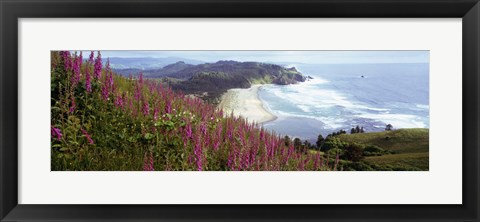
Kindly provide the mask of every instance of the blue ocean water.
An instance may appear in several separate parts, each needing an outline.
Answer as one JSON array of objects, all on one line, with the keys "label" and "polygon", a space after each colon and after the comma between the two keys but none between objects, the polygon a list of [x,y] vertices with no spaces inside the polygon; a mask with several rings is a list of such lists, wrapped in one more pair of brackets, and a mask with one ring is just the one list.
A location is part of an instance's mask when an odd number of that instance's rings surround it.
[{"label": "blue ocean water", "polygon": [[319,134],[325,135],[343,129],[347,131],[358,125],[362,127],[368,132],[383,131],[386,124],[392,124],[394,128],[429,128],[429,64],[421,63],[414,64],[349,64],[293,65],[301,72],[314,78],[306,82],[287,86],[271,85],[265,85],[260,88],[259,95],[266,108],[279,118],[275,120],[264,124],[264,127],[280,134],[314,141]]}]

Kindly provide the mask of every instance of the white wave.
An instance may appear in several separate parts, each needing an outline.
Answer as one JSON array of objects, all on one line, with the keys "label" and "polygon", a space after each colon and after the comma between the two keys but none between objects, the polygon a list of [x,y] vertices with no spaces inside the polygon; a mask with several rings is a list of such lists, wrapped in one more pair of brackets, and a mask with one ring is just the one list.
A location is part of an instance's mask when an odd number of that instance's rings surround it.
[{"label": "white wave", "polygon": [[[331,89],[327,89],[321,85],[330,83],[328,80],[314,75],[314,79],[302,83],[284,86],[272,85],[267,85],[261,88],[267,93],[275,96],[284,102],[295,106],[298,110],[274,110],[269,107],[267,108],[278,116],[280,121],[284,117],[295,117],[315,119],[325,124],[325,128],[329,128],[334,129],[344,127],[347,122],[355,118],[359,118],[372,119],[374,122],[379,121],[387,124],[391,124],[396,128],[423,128],[428,127],[428,120],[426,121],[420,117],[414,115],[394,113],[396,111],[386,108],[378,107],[355,100],[355,97]],[[428,109],[429,105],[415,104],[415,106],[421,109]],[[346,116],[342,116],[341,113],[351,113]]]},{"label": "white wave", "polygon": [[311,112],[314,110],[338,106],[353,110],[357,110],[366,109],[374,111],[388,111],[388,109],[370,107],[365,104],[355,103],[351,101],[344,95],[332,90],[320,88],[319,84],[327,83],[329,81],[318,78],[314,79],[317,83],[305,83],[294,85],[290,85],[281,87],[273,86],[265,88],[266,91],[273,94],[277,97],[290,102],[305,112]]},{"label": "white wave", "polygon": [[296,114],[288,112],[280,111],[276,110],[276,114],[278,114],[278,120],[282,120],[286,117],[290,117],[305,118],[310,119],[317,120],[325,124],[325,128],[329,128],[334,129],[339,128],[343,126],[346,120],[340,117],[324,116],[316,116],[308,115]]},{"label": "white wave", "polygon": [[425,109],[428,110],[429,109],[429,105],[421,104],[416,104],[416,107],[421,109]]},{"label": "white wave", "polygon": [[364,113],[365,114],[356,115],[357,117],[370,119],[377,120],[383,122],[387,124],[392,124],[394,128],[424,128],[428,127],[423,121],[421,118],[414,115],[402,114],[385,114],[387,113],[382,114]]}]

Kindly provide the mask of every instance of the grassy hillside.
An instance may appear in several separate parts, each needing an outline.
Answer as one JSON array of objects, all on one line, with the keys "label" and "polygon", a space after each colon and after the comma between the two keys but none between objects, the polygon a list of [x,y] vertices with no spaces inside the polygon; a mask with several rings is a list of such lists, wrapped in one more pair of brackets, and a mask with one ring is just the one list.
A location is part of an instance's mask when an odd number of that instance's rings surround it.
[{"label": "grassy hillside", "polygon": [[429,129],[416,128],[414,129],[401,129],[389,131],[379,132],[364,133],[352,134],[345,134],[338,136],[342,141],[349,142],[358,142],[356,143],[375,145],[380,147],[386,150],[394,151],[396,153],[412,153],[429,152]]},{"label": "grassy hillside", "polygon": [[83,59],[82,54],[72,54],[67,51],[51,53],[51,170],[92,170],[99,171],[112,170],[119,171],[158,170],[162,171],[189,170],[231,171],[250,170],[254,171],[317,170],[336,170],[338,162],[334,156],[328,159],[318,153],[311,153],[295,149],[293,145],[287,145],[284,138],[237,117],[224,117],[223,111],[199,99],[177,93],[153,80],[143,79],[142,74],[137,78],[126,78],[113,73],[108,61],[103,61],[99,52],[96,57],[92,51],[88,59]]},{"label": "grassy hillside", "polygon": [[399,129],[397,130],[380,132],[349,134],[338,135],[338,138],[343,141],[353,143],[353,142],[365,145],[373,145],[389,151],[393,151],[395,154],[388,154],[380,156],[369,156],[365,158],[365,162],[381,170],[429,170],[429,129]]}]

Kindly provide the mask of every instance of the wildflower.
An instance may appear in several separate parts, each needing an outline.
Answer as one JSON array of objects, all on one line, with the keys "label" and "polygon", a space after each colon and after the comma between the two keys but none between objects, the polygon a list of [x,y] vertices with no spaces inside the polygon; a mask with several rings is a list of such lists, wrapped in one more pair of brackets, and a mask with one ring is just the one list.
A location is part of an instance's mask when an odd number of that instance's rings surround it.
[{"label": "wildflower", "polygon": [[91,64],[95,63],[94,62],[94,51],[91,51],[89,58],[89,61],[87,61]]},{"label": "wildflower", "polygon": [[143,107],[142,109],[143,113],[145,116],[149,115],[149,105],[148,101],[144,101]]},{"label": "wildflower", "polygon": [[71,113],[73,113],[75,111],[76,107],[75,101],[75,97],[72,96],[71,105],[69,111]]},{"label": "wildflower", "polygon": [[198,171],[202,171],[203,167],[202,168],[202,163],[203,153],[201,144],[200,139],[196,139],[195,142],[195,144],[194,153],[197,165],[197,169]]},{"label": "wildflower", "polygon": [[171,111],[171,104],[170,100],[167,100],[165,110],[166,113],[171,113],[172,109]]},{"label": "wildflower", "polygon": [[109,98],[109,93],[108,89],[106,85],[105,84],[102,88],[102,97],[104,100],[108,100]]},{"label": "wildflower", "polygon": [[57,140],[60,141],[62,137],[62,135],[61,130],[52,126],[51,127],[51,135],[52,137],[56,137]]},{"label": "wildflower", "polygon": [[148,154],[150,155],[145,154],[144,160],[144,164],[143,169],[145,171],[154,171],[154,164],[153,157],[153,153]]},{"label": "wildflower", "polygon": [[143,85],[143,73],[140,73],[139,76],[139,81],[140,85]]},{"label": "wildflower", "polygon": [[86,90],[88,93],[92,92],[91,83],[91,77],[90,72],[88,67],[86,67],[85,70],[85,80],[86,80],[85,84]]},{"label": "wildflower", "polygon": [[140,98],[140,87],[137,86],[135,89],[134,96],[136,101],[137,99],[137,102]]},{"label": "wildflower", "polygon": [[78,83],[80,79],[80,63],[81,59],[76,56],[76,53],[75,56],[73,66],[73,73],[71,81],[73,86],[76,86]]},{"label": "wildflower", "polygon": [[105,66],[105,70],[106,72],[110,72],[111,71],[110,66],[109,58],[107,58],[107,61]]},{"label": "wildflower", "polygon": [[81,130],[83,134],[86,138],[89,143],[90,144],[94,144],[94,142],[91,138],[91,137],[86,130],[82,129]]},{"label": "wildflower", "polygon": [[122,97],[119,93],[119,96],[118,94],[115,100],[115,106],[122,108],[124,107],[124,103],[123,99],[124,95]]},{"label": "wildflower", "polygon": [[83,56],[82,51],[80,51],[79,60],[79,66],[81,67],[83,63]]},{"label": "wildflower", "polygon": [[94,77],[98,79],[101,77],[102,67],[102,65],[101,54],[99,50],[98,53],[97,57],[95,61],[94,68]]},{"label": "wildflower", "polygon": [[69,51],[64,51],[61,53],[64,60],[64,67],[66,71],[69,71],[72,67],[70,53]]},{"label": "wildflower", "polygon": [[200,126],[200,131],[204,134],[202,135],[207,135],[207,127],[205,123],[203,121]]},{"label": "wildflower", "polygon": [[187,124],[185,131],[185,134],[187,138],[192,138],[192,129],[190,124]]},{"label": "wildflower", "polygon": [[114,87],[113,74],[110,70],[108,77],[108,83],[110,88],[113,88]]},{"label": "wildflower", "polygon": [[159,112],[158,107],[155,106],[154,109],[154,114],[153,114],[155,122],[158,118],[158,114]]}]

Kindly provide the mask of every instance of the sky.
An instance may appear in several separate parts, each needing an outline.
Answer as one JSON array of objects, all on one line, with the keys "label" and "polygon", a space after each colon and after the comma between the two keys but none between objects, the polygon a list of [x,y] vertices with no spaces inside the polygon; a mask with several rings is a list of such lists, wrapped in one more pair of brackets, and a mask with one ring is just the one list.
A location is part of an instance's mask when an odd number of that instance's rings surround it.
[{"label": "sky", "polygon": [[177,57],[202,61],[207,62],[215,62],[221,60],[249,61],[264,62],[291,63],[322,64],[377,63],[429,63],[429,51],[422,51],[102,51],[102,58],[111,57],[121,57],[125,58],[134,57],[152,57],[156,58],[173,57]]}]

